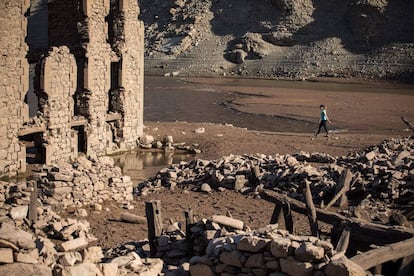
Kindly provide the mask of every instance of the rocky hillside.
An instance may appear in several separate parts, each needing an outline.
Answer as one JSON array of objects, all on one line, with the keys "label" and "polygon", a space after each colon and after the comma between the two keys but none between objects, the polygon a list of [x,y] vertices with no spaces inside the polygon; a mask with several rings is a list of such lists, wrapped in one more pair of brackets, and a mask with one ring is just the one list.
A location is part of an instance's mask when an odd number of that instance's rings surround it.
[{"label": "rocky hillside", "polygon": [[287,78],[299,79],[322,76],[335,77],[347,77],[351,76],[409,80],[414,78],[414,2],[407,0],[276,0],[140,0],[141,15],[146,27],[145,47],[147,73],[154,74],[207,75],[241,75],[250,77]]}]

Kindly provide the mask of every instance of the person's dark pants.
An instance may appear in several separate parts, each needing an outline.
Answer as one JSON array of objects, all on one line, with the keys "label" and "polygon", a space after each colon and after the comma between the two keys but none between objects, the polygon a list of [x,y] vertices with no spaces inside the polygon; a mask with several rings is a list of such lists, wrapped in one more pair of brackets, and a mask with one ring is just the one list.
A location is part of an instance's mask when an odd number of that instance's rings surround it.
[{"label": "person's dark pants", "polygon": [[327,135],[328,133],[327,124],[326,126],[327,121],[325,120],[321,120],[319,126],[317,134],[319,134],[321,130],[322,126],[325,130]]}]

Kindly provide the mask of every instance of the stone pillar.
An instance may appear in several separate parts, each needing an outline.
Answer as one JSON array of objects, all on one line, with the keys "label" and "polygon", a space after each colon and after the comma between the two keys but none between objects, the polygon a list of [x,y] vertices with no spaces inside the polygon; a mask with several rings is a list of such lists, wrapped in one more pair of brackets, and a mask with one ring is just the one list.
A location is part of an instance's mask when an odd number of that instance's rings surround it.
[{"label": "stone pillar", "polygon": [[106,116],[108,109],[109,102],[108,95],[110,88],[111,57],[115,56],[107,42],[108,34],[105,19],[109,12],[109,0],[83,0],[83,11],[86,18],[84,22],[87,32],[87,41],[84,45],[86,60],[86,64],[84,72],[84,85],[86,100],[88,101],[86,115],[88,119],[89,123],[86,129],[87,141],[87,154],[94,156],[103,155],[112,151],[112,133],[109,124],[106,123]]},{"label": "stone pillar", "polygon": [[74,57],[70,52],[69,48],[65,46],[53,47],[45,58],[42,63],[41,99],[40,100],[42,113],[47,123],[47,130],[44,134],[44,139],[46,142],[46,164],[52,164],[60,160],[75,160],[77,157],[77,142],[75,130],[72,130],[70,125],[74,111],[73,96],[76,90],[77,80],[77,70],[76,61]]},{"label": "stone pillar", "polygon": [[1,0],[0,5],[0,90],[1,91],[0,108],[0,174],[14,175],[19,171],[25,171],[26,161],[25,146],[19,143],[18,134],[18,130],[28,118],[28,108],[24,101],[25,96],[28,90],[29,80],[29,66],[26,58],[28,47],[25,41],[27,28],[27,19],[24,17],[30,5],[30,0]]},{"label": "stone pillar", "polygon": [[119,133],[123,147],[129,149],[135,147],[137,138],[142,135],[143,131],[144,77],[144,24],[138,18],[140,12],[137,0],[120,0],[114,10],[114,39],[112,43],[114,50],[120,59],[119,87],[115,92],[116,96],[112,98],[117,103],[112,103],[112,106],[116,107],[116,111],[122,114],[122,121],[119,126]]}]

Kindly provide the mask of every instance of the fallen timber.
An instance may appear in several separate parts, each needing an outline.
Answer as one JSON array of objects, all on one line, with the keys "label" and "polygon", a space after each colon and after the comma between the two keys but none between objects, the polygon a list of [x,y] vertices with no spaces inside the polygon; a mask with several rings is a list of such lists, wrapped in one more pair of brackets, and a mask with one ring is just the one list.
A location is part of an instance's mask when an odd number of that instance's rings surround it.
[{"label": "fallen timber", "polygon": [[[315,207],[318,220],[333,225],[335,225],[340,229],[348,228],[351,233],[351,241],[355,241],[382,246],[406,240],[414,237],[414,232],[401,227],[394,227],[376,224],[358,220],[353,218],[349,218],[334,212],[320,209]],[[262,191],[260,194],[261,198],[270,202],[277,204],[289,204],[292,211],[302,214],[307,215],[307,211],[306,204],[282,194],[272,191]]]},{"label": "fallen timber", "polygon": [[371,268],[386,262],[397,259],[404,258],[404,257],[414,255],[414,237],[403,241],[383,246],[379,248],[373,249],[363,253],[350,258],[350,260],[359,265],[364,269],[367,270]]}]

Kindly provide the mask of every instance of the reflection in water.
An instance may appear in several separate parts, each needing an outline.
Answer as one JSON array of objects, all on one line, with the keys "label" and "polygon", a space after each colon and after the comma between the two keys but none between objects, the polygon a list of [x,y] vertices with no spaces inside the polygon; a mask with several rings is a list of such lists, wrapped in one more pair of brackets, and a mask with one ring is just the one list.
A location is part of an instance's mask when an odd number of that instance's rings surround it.
[{"label": "reflection in water", "polygon": [[167,152],[151,152],[131,151],[118,155],[112,156],[114,160],[116,165],[120,167],[125,175],[129,175],[134,182],[145,180],[150,177],[155,175],[158,170],[166,166],[184,161],[189,161],[194,159],[194,155],[190,154]]}]

